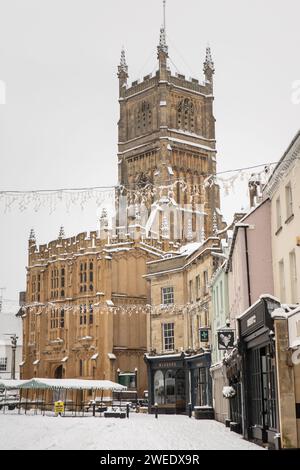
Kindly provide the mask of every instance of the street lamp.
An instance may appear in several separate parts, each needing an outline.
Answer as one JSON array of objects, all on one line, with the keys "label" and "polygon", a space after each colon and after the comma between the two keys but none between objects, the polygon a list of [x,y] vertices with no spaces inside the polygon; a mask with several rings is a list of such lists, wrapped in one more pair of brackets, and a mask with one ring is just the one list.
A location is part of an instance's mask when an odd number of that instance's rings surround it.
[{"label": "street lamp", "polygon": [[18,338],[16,334],[4,334],[4,336],[10,336],[12,349],[12,353],[11,372],[11,379],[15,380],[16,364],[16,356],[17,342]]}]

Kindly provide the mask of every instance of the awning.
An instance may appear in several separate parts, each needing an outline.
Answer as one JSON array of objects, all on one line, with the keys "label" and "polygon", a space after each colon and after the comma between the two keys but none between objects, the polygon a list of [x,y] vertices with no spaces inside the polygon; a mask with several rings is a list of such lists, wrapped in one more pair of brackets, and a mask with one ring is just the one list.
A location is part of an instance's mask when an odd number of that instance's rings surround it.
[{"label": "awning", "polygon": [[95,353],[91,358],[91,360],[97,360],[97,359],[99,355],[99,353]]},{"label": "awning", "polygon": [[95,380],[73,379],[62,379],[40,378],[36,378],[29,380],[24,380],[20,381],[16,380],[0,380],[0,388],[9,389],[44,389],[59,390],[63,389],[78,390],[89,390],[118,391],[127,390],[127,387],[121,385],[108,380]]},{"label": "awning", "polygon": [[13,389],[19,389],[22,384],[28,382],[25,380],[12,380],[14,379],[8,380],[1,380],[0,378],[0,389],[8,389],[6,390]]},{"label": "awning", "polygon": [[38,365],[40,361],[39,359],[38,359],[34,361],[33,364],[34,365]]},{"label": "awning", "polygon": [[68,358],[68,356],[64,357],[61,361],[63,363],[67,362]]}]

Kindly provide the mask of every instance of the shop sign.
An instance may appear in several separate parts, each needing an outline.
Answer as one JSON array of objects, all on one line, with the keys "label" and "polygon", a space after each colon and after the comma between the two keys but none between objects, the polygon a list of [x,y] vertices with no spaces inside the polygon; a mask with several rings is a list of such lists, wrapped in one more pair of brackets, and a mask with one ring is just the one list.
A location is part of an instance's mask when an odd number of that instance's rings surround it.
[{"label": "shop sign", "polygon": [[64,411],[65,407],[64,402],[60,401],[56,401],[54,404],[54,410],[56,415],[59,415],[64,413]]},{"label": "shop sign", "polygon": [[295,312],[290,312],[288,319],[289,341],[289,347],[293,349],[298,349],[300,346],[300,309],[296,307]]},{"label": "shop sign", "polygon": [[247,319],[247,327],[249,327],[255,324],[257,320],[256,315],[252,315],[251,317]]},{"label": "shop sign", "polygon": [[221,350],[226,350],[232,348],[233,348],[234,342],[234,331],[229,329],[219,330],[217,334],[218,336],[218,349]]},{"label": "shop sign", "polygon": [[200,336],[200,342],[208,342],[209,338],[209,330],[207,329],[201,329],[199,330]]},{"label": "shop sign", "polygon": [[173,368],[177,366],[179,364],[175,362],[171,362],[169,361],[167,362],[162,362],[158,363],[158,367],[161,368]]}]

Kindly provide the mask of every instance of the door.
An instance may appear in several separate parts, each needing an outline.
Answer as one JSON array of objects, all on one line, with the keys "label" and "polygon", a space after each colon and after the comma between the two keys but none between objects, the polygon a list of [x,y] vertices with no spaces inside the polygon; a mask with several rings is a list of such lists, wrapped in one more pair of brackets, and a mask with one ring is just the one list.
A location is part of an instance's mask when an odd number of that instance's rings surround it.
[{"label": "door", "polygon": [[271,429],[276,431],[277,425],[277,412],[276,389],[275,359],[273,356],[270,345],[254,349],[249,351],[247,365],[248,363],[248,403],[249,423],[252,428],[259,427],[262,429],[261,437],[263,441],[266,437],[265,431]]}]

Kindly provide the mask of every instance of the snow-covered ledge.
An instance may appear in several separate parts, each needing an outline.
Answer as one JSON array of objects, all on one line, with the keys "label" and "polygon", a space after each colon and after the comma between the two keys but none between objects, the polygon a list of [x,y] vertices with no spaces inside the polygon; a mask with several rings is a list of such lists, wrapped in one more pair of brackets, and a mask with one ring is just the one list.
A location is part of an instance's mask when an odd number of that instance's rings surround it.
[{"label": "snow-covered ledge", "polygon": [[281,307],[274,310],[271,315],[272,319],[286,319],[288,318],[288,314],[284,308]]}]

